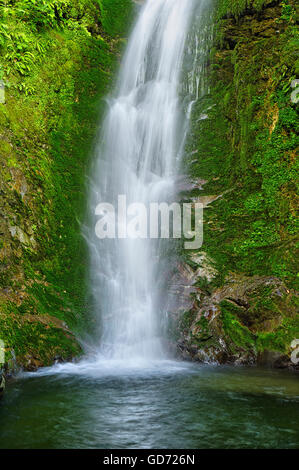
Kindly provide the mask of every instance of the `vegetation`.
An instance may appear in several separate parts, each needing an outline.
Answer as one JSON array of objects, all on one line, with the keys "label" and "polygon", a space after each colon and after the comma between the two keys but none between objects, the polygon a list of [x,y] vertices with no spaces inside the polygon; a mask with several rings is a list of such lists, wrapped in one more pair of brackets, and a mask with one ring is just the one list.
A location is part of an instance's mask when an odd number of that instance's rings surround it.
[{"label": "vegetation", "polygon": [[[210,61],[211,91],[194,105],[194,117],[188,147],[190,173],[195,180],[200,178],[207,181],[202,190],[192,193],[196,198],[205,195],[222,195],[205,212],[204,237],[203,249],[213,261],[219,275],[209,284],[209,290],[222,289],[230,277],[235,279],[236,285],[244,275],[244,285],[255,276],[264,277],[265,282],[271,278],[283,283],[292,294],[298,285],[298,273],[296,263],[298,255],[298,162],[296,155],[298,148],[298,106],[291,101],[291,83],[298,76],[298,33],[297,28],[298,14],[295,1],[219,0],[216,15],[216,40]],[[269,349],[287,352],[291,341],[299,335],[298,317],[288,303],[281,304],[279,309],[269,301],[268,311],[281,319],[272,332],[263,330],[262,324],[265,308],[260,303],[264,297],[260,288],[249,301],[255,305],[254,311],[248,308],[242,318],[221,305],[223,327],[233,343],[249,350],[253,340],[258,350]],[[208,110],[209,119],[203,120],[198,118]],[[194,151],[197,157],[194,162]]]},{"label": "vegetation", "polygon": [[[84,218],[86,173],[99,118],[104,108],[103,97],[111,88],[120,50],[131,19],[132,0],[0,0],[0,79],[5,83],[6,103],[0,105],[1,220],[0,225],[0,337],[6,344],[8,361],[16,354],[17,362],[28,368],[50,363],[57,357],[66,359],[81,351],[68,327],[76,334],[87,328],[90,308],[85,284],[87,252],[80,231]],[[204,252],[218,274],[210,281],[200,277],[196,286],[207,304],[207,313],[195,299],[194,308],[183,316],[182,327],[200,347],[204,344],[220,349],[217,335],[225,340],[231,356],[241,350],[255,355],[268,349],[288,354],[290,341],[299,335],[295,290],[298,284],[296,259],[298,244],[297,189],[298,106],[291,101],[291,82],[298,77],[298,13],[295,0],[218,0],[215,15],[216,37],[209,64],[210,92],[195,103],[186,162],[193,180],[206,180],[202,190],[194,190],[193,196],[220,195],[205,211]],[[227,284],[236,292],[233,301],[227,294]],[[219,313],[210,320],[209,304]],[[216,291],[222,299],[216,304],[212,298]],[[238,305],[240,288],[244,305]],[[200,119],[201,114],[208,114],[209,119]]]},{"label": "vegetation", "polygon": [[[14,349],[18,360],[22,360],[24,349],[43,363],[47,347],[47,363],[57,355],[69,357],[71,350],[79,351],[72,337],[68,339],[63,328],[52,328],[50,318],[55,317],[66,323],[75,332],[80,332],[88,317],[88,305],[85,285],[86,253],[80,226],[83,220],[85,207],[85,181],[88,162],[99,117],[104,107],[103,97],[110,89],[124,33],[129,23],[131,1],[94,0],[9,0],[0,2],[0,49],[1,77],[6,86],[6,104],[0,104],[0,122],[1,136],[0,149],[2,213],[0,255],[1,262],[0,319],[0,336],[5,342],[7,349]],[[52,351],[52,338],[56,338],[58,353]],[[114,16],[118,21],[107,21]]]},{"label": "vegetation", "polygon": [[219,20],[225,16],[233,16],[237,18],[239,17],[247,11],[255,11],[253,10],[260,11],[266,5],[272,3],[272,0],[219,0],[217,12],[217,16]]},{"label": "vegetation", "polygon": [[[216,201],[206,213],[210,223],[205,225],[205,245],[216,260],[220,271],[225,275],[230,271],[238,270],[250,274],[273,274],[286,281],[290,287],[295,287],[298,279],[294,258],[298,220],[296,216],[297,198],[297,178],[298,164],[295,156],[298,145],[298,108],[291,100],[291,82],[296,76],[296,53],[292,40],[295,36],[295,8],[289,19],[284,19],[281,14],[284,8],[280,5],[263,10],[263,25],[259,22],[255,23],[252,13],[239,20],[231,18],[221,21],[222,45],[215,50],[211,69],[213,88],[210,94],[198,102],[195,109],[194,125],[191,132],[190,150],[196,148],[201,155],[191,168],[192,175],[208,180],[201,195],[227,193]],[[209,119],[198,121],[196,117],[211,105]],[[280,34],[272,38],[273,28],[280,28]],[[253,30],[252,35],[248,36],[249,23]],[[262,34],[258,28],[263,28]]]}]

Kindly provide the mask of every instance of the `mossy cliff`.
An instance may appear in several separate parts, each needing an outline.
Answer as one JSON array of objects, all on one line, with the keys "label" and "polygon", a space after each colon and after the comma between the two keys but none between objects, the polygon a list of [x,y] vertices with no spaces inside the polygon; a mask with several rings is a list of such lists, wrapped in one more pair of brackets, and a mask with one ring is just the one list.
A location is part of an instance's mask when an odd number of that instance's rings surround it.
[{"label": "mossy cliff", "polygon": [[193,285],[193,304],[182,319],[179,347],[184,356],[199,360],[213,360],[221,362],[263,362],[270,358],[277,365],[289,365],[292,351],[291,342],[299,337],[298,298],[295,289],[299,286],[296,262],[298,258],[298,218],[296,212],[298,200],[296,152],[298,148],[298,106],[291,99],[293,80],[299,77],[298,62],[298,14],[295,1],[239,0],[220,0],[216,2],[214,45],[207,69],[210,90],[194,105],[187,159],[191,179],[200,183],[192,193],[193,200],[204,202],[204,243],[200,253],[186,253],[186,261],[190,268],[189,280]]},{"label": "mossy cliff", "polygon": [[104,107],[103,97],[111,87],[124,36],[128,27],[132,4],[131,0],[8,0],[0,2],[0,77],[5,85],[5,104],[0,104],[1,222],[0,267],[0,338],[5,344],[7,367],[12,368],[13,363],[29,368],[52,363],[57,358],[66,359],[79,354],[81,349],[73,334],[80,332],[87,317],[85,279],[86,251],[80,232],[86,201],[84,184],[89,159],[99,117]]}]

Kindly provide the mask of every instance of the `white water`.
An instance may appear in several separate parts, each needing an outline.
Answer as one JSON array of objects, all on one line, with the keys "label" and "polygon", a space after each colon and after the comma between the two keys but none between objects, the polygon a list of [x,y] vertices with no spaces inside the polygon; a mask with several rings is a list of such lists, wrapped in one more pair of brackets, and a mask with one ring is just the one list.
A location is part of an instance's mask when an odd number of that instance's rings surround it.
[{"label": "white water", "polygon": [[91,278],[96,316],[101,319],[99,351],[105,358],[135,361],[160,359],[165,357],[162,337],[167,305],[166,282],[169,276],[171,263],[166,262],[165,252],[167,248],[164,242],[145,239],[99,240],[94,233],[95,220],[93,216],[97,203],[108,202],[117,207],[117,195],[126,195],[127,204],[138,202],[147,205],[151,202],[174,200],[176,178],[180,161],[185,117],[181,110],[178,93],[185,44],[194,5],[194,0],[147,0],[142,8],[130,39],[121,69],[115,97],[110,99],[108,112],[104,122],[102,135],[92,179],[92,192],[90,200],[91,224],[88,239],[91,252]]},{"label": "white water", "polygon": [[[147,0],[141,10],[126,51],[114,97],[109,100],[109,106],[90,179],[89,222],[85,235],[90,250],[91,266],[90,273],[96,323],[94,341],[86,343],[87,356],[77,363],[66,363],[40,369],[37,375],[80,375],[94,378],[118,375],[138,376],[144,375],[191,373],[194,367],[189,363],[173,360],[168,355],[164,347],[168,308],[176,304],[176,295],[169,288],[172,272],[172,256],[176,267],[177,257],[171,240],[107,240],[99,240],[95,234],[95,209],[98,204],[104,202],[115,204],[119,195],[126,195],[127,203],[138,202],[177,201],[180,166],[192,108],[201,95],[200,87],[204,79],[205,63],[210,32],[207,20],[213,0]],[[184,87],[183,96],[188,97],[183,106],[179,96],[183,81]],[[185,47],[189,31],[189,47]],[[184,61],[184,81],[181,76]],[[26,373],[27,378],[33,373]]]}]

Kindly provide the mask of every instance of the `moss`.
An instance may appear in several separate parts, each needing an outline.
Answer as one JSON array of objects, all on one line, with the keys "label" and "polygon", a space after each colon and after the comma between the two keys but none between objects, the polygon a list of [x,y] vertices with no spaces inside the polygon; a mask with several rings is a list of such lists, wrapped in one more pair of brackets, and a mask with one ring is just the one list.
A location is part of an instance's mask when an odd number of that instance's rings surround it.
[{"label": "moss", "polygon": [[[116,2],[89,0],[46,0],[40,1],[10,0],[0,7],[0,55],[2,75],[6,85],[6,105],[0,105],[1,149],[0,153],[3,216],[0,226],[2,235],[0,257],[2,262],[0,299],[5,317],[1,324],[0,337],[7,341],[9,328],[2,327],[11,315],[23,317],[29,314],[54,316],[64,321],[77,333],[86,328],[89,317],[89,306],[85,283],[87,254],[81,231],[85,210],[85,177],[100,116],[104,109],[105,104],[102,98],[109,92],[118,61],[122,38],[131,17],[131,2],[124,0]],[[26,324],[9,334],[16,337],[15,348],[22,335],[22,344],[26,344],[26,337],[30,338],[30,344],[40,345],[38,327]],[[55,336],[60,346],[68,348],[60,331],[49,329],[49,344],[50,351]],[[108,21],[114,14],[119,19],[109,26]],[[41,347],[47,348],[46,340]],[[101,9],[105,5],[105,16]]]},{"label": "moss", "polygon": [[195,312],[191,310],[187,311],[185,311],[181,316],[180,324],[180,328],[184,329],[186,328],[190,328],[195,318]]},{"label": "moss", "polygon": [[133,5],[131,0],[98,0],[100,6],[103,26],[108,34],[114,37],[120,35],[124,34],[127,30],[129,22],[128,21],[128,12],[131,12],[132,6]]},{"label": "moss", "polygon": [[225,334],[229,339],[230,343],[239,347],[246,351],[254,348],[255,344],[255,336],[248,328],[241,324],[238,318],[237,314],[238,308],[226,301],[224,301],[220,304],[221,308],[221,319],[223,327]]},{"label": "moss", "polygon": [[296,318],[285,318],[282,324],[275,331],[271,332],[259,332],[256,344],[259,351],[269,350],[270,351],[278,351],[284,353],[289,353],[291,343],[294,339],[298,337],[299,327],[299,321],[298,317]]},{"label": "moss", "polygon": [[[291,101],[291,82],[295,75],[296,56],[290,40],[296,28],[294,15],[285,20],[283,14],[285,2],[267,2],[259,6],[253,2],[224,2],[228,12],[234,13],[233,8],[246,9],[241,19],[230,17],[217,22],[223,33],[222,42],[217,42],[214,48],[209,69],[211,91],[195,104],[188,149],[190,173],[193,179],[200,178],[207,180],[203,191],[194,192],[193,196],[216,194],[223,195],[205,211],[204,238],[204,249],[216,263],[216,267],[222,275],[217,279],[220,286],[229,272],[241,272],[251,275],[275,275],[287,282],[290,287],[296,287],[298,279],[295,263],[297,218],[297,163],[295,155],[298,144],[298,108]],[[209,119],[199,120],[199,116],[208,110]],[[289,6],[294,10],[294,2],[288,2]],[[278,27],[281,34],[275,33]]]},{"label": "moss", "polygon": [[[222,18],[224,16],[231,15],[237,18],[239,17],[247,11],[260,11],[264,6],[273,2],[273,0],[219,0],[217,14],[218,18]],[[287,13],[289,15],[289,9]]]},{"label": "moss", "polygon": [[[298,317],[288,318],[284,318],[281,324],[272,331],[268,332],[264,331],[257,331],[254,333],[247,327],[243,325],[239,318],[238,308],[234,307],[229,302],[225,301],[220,304],[222,310],[221,319],[225,333],[231,342],[245,351],[252,350],[258,352],[262,352],[266,350],[280,352],[287,355],[290,351],[291,342],[298,336],[299,328],[299,321]],[[261,315],[261,310],[258,311]]]},{"label": "moss", "polygon": [[196,333],[193,337],[193,341],[195,341],[198,345],[204,344],[205,347],[208,347],[215,343],[215,338],[212,331],[211,332],[210,325],[208,319],[203,316],[201,316],[201,317],[195,324]]},{"label": "moss", "polygon": [[[264,350],[278,351],[289,356],[291,341],[299,335],[297,306],[293,305],[297,297],[292,294],[299,284],[296,263],[298,251],[298,165],[296,156],[298,145],[298,107],[291,100],[291,82],[296,77],[298,64],[295,49],[298,37],[296,5],[294,1],[219,1],[216,10],[216,35],[208,66],[209,90],[194,106],[189,139],[187,145],[186,163],[193,181],[205,180],[203,187],[192,191],[189,197],[196,198],[207,195],[220,195],[204,212],[204,240],[202,249],[219,274],[209,282],[200,278],[196,284],[205,294],[204,303],[196,306],[200,313],[205,302],[212,303],[222,294],[227,298],[220,305],[222,314],[209,325],[209,330],[216,338],[224,338],[228,355],[239,356],[240,350],[251,359]],[[259,279],[257,289],[252,289],[250,279]],[[190,329],[200,335],[202,328],[196,330],[194,322]],[[231,290],[235,291],[234,299],[229,299]],[[201,119],[202,114],[208,115],[208,119]],[[238,292],[243,292],[240,300]]]},{"label": "moss", "polygon": [[82,352],[80,347],[72,335],[61,328],[57,328],[52,323],[44,324],[38,321],[26,320],[20,320],[19,317],[10,314],[9,316],[0,316],[0,328],[1,334],[4,339],[6,354],[5,362],[7,363],[9,359],[9,352],[13,351],[18,364],[26,367],[28,359],[34,358],[39,364],[50,365],[54,359],[62,359],[66,360],[78,355]]}]

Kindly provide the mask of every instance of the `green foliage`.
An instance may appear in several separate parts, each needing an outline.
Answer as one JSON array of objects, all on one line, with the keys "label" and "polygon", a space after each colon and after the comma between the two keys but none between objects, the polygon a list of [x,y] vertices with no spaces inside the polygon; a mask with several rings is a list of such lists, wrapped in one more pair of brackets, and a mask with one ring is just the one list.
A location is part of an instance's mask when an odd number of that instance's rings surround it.
[{"label": "green foliage", "polygon": [[[226,274],[232,271],[243,272],[249,275],[275,275],[282,278],[291,286],[295,287],[298,281],[295,259],[296,235],[298,227],[297,204],[298,184],[298,161],[295,156],[298,145],[298,107],[291,102],[291,81],[296,77],[295,70],[297,58],[292,40],[296,38],[294,16],[289,22],[281,18],[283,2],[277,6],[267,1],[267,10],[256,11],[262,4],[250,2],[219,2],[227,13],[234,14],[249,5],[252,13],[237,20],[231,16],[218,22],[224,35],[214,51],[210,66],[211,92],[194,106],[194,116],[188,148],[192,161],[197,150],[196,161],[189,164],[192,177],[208,180],[203,191],[192,194],[196,197],[205,194],[219,194],[223,195],[205,211],[204,237],[204,249],[215,262],[220,275],[217,279],[218,286],[224,281]],[[208,109],[209,119],[202,121],[197,118]],[[280,35],[275,34],[279,21]],[[294,1],[287,4],[294,10]]]},{"label": "green foliage", "polygon": [[59,14],[61,10],[61,5],[63,5],[67,2],[56,1],[42,0],[21,0],[17,2],[16,7],[15,13],[18,18],[22,21],[29,22],[33,25],[38,29],[45,28],[51,28],[57,25],[57,21],[59,20]]},{"label": "green foliage", "polygon": [[234,308],[226,302],[222,302],[221,305],[222,312],[221,315],[221,319],[223,327],[225,334],[230,339],[232,343],[243,349],[246,351],[254,348],[255,344],[255,336],[248,328],[241,324],[236,315],[230,311]]},{"label": "green foliage", "polygon": [[[1,203],[4,216],[3,234],[0,257],[6,269],[0,271],[2,292],[7,292],[3,299],[3,306],[0,315],[1,329],[7,325],[6,332],[12,327],[9,323],[11,314],[19,326],[9,331],[14,349],[25,344],[28,337],[28,351],[37,353],[42,348],[51,350],[56,340],[64,349],[64,332],[51,330],[39,331],[38,321],[24,327],[19,319],[29,313],[33,315],[50,315],[65,321],[75,333],[86,329],[89,319],[89,306],[85,283],[87,252],[81,232],[81,224],[85,215],[85,182],[92,145],[97,131],[99,116],[104,110],[103,96],[109,91],[122,43],[121,39],[107,35],[103,25],[100,7],[96,0],[54,1],[11,1],[1,2],[0,17],[0,58],[5,82],[11,84],[6,90],[6,105],[0,105],[0,123],[2,138],[0,143],[2,174],[1,187],[5,196]],[[127,0],[123,0],[121,16],[123,21],[119,35],[125,30],[124,23],[128,23],[129,13]],[[43,344],[39,343],[38,334],[49,334],[49,341],[44,337]],[[9,231],[8,226],[18,227],[14,238]]]},{"label": "green foliage", "polygon": [[245,10],[249,8],[254,9],[258,11],[261,10],[264,5],[271,2],[271,0],[219,0],[218,9],[218,17],[220,18],[227,15],[232,15],[238,18]]},{"label": "green foliage", "polygon": [[114,37],[124,33],[128,25],[128,10],[131,14],[132,6],[132,0],[98,0],[100,6],[102,18],[102,23],[105,30],[108,34]]},{"label": "green foliage", "polygon": [[100,27],[99,25],[100,15],[99,7],[96,1],[84,0],[71,1],[67,0],[21,0],[17,1],[11,0],[12,1],[2,2],[3,7],[0,11],[0,49],[6,70],[7,76],[12,72],[18,72],[22,75],[30,75],[33,65],[45,60],[49,50],[55,42],[54,30],[65,31],[80,31],[86,35],[90,35],[90,33],[100,33]]},{"label": "green foliage", "polygon": [[222,310],[221,319],[225,333],[232,342],[246,351],[251,350],[258,352],[261,352],[265,350],[272,351],[277,351],[285,354],[289,352],[292,340],[298,336],[299,328],[299,322],[298,318],[285,318],[280,326],[270,332],[264,331],[257,331],[254,335],[246,326],[242,325],[236,313],[234,311],[233,313],[234,307],[226,301],[221,304]]},{"label": "green foliage", "polygon": [[245,240],[240,246],[236,245],[236,250],[243,254],[246,254],[247,250],[251,248],[256,248],[268,247],[272,244],[276,243],[280,240],[279,236],[276,231],[275,223],[270,223],[265,220],[257,220],[252,223],[252,227],[245,231]]},{"label": "green foliage", "polygon": [[[229,287],[228,280],[234,278],[242,280],[244,273],[248,281],[250,276],[279,277],[290,289],[298,287],[298,267],[296,261],[298,257],[298,161],[296,157],[298,146],[298,106],[291,102],[291,83],[297,76],[298,59],[296,54],[298,33],[296,23],[295,2],[263,2],[222,0],[218,2],[217,36],[210,60],[209,73],[209,93],[199,100],[194,106],[186,160],[193,180],[206,180],[203,189],[191,192],[194,199],[206,195],[217,195],[221,196],[204,211],[204,240],[202,249],[213,262],[218,274],[207,286],[203,280],[204,292],[208,295],[217,288]],[[220,319],[217,328],[222,325],[227,339],[226,343],[232,355],[241,349],[254,355],[266,349],[289,354],[291,341],[298,336],[299,326],[295,311],[283,296],[273,297],[268,286],[253,293],[246,307],[228,301],[222,302]],[[208,115],[209,119],[199,119],[203,113]],[[222,334],[218,330],[212,334],[216,337]]]},{"label": "green foliage", "polygon": [[287,0],[283,2],[282,3],[282,13],[281,18],[282,20],[291,21],[291,20],[295,14],[295,9],[293,5],[290,5],[288,1]]},{"label": "green foliage", "polygon": [[6,351],[6,361],[8,361],[9,351],[13,350],[19,365],[27,366],[26,362],[31,356],[45,365],[49,365],[53,362],[53,358],[61,358],[67,360],[81,353],[81,349],[72,336],[68,334],[61,329],[56,327],[52,324],[43,324],[38,321],[19,321],[18,318],[10,314],[10,316],[0,317],[0,324],[1,338],[5,345]]},{"label": "green foliage", "polygon": [[290,318],[292,319],[285,318],[281,326],[278,327],[275,331],[271,332],[259,332],[256,343],[257,350],[262,351],[267,350],[274,351],[278,351],[284,353],[289,352],[291,343],[294,339],[298,337],[299,327],[299,322],[298,318]]}]

